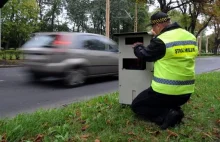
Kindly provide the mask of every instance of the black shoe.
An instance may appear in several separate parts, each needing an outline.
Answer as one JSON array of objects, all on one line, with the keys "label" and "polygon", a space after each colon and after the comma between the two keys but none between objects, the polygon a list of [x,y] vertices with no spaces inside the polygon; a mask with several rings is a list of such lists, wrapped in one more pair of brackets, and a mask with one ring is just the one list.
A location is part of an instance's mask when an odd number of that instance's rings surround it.
[{"label": "black shoe", "polygon": [[180,123],[184,115],[182,111],[180,110],[176,111],[178,110],[171,109],[168,113],[164,120],[163,124],[159,127],[163,130],[164,130],[168,128],[169,127],[174,127],[175,125]]},{"label": "black shoe", "polygon": [[153,117],[149,119],[149,120],[157,125],[159,125],[159,126],[163,124],[163,118],[159,116],[157,117]]}]

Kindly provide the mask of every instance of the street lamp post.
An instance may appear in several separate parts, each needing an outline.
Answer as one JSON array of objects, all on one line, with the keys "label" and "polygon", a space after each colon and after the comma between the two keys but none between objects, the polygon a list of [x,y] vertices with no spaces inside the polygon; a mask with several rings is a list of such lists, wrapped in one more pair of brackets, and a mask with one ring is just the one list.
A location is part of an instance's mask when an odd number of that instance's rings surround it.
[{"label": "street lamp post", "polygon": [[1,40],[1,31],[2,33],[1,29],[1,24],[2,26],[1,22],[2,24],[1,13],[1,7],[0,10],[0,50],[2,48],[1,45],[2,45]]},{"label": "street lamp post", "polygon": [[109,35],[111,33],[109,32],[110,28],[110,0],[106,0],[106,35],[109,39]]},{"label": "street lamp post", "polygon": [[136,0],[135,5],[135,14],[134,27],[134,32],[137,32],[137,23],[138,19],[137,21],[138,17],[137,19],[138,14],[137,9],[138,0]]}]

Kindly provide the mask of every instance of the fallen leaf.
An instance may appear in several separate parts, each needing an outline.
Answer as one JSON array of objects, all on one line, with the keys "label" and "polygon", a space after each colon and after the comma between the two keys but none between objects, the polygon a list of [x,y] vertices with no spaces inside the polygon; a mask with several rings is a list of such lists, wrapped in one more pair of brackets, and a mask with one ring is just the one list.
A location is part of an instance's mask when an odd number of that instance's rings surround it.
[{"label": "fallen leaf", "polygon": [[167,131],[169,135],[177,137],[178,135],[178,134],[169,130],[167,130]]},{"label": "fallen leaf", "polygon": [[169,141],[170,137],[178,137],[178,134],[169,130],[167,130],[168,134],[167,139],[165,140]]},{"label": "fallen leaf", "polygon": [[128,142],[131,142],[135,140],[136,139],[130,138],[129,137]]},{"label": "fallen leaf", "polygon": [[98,139],[96,139],[95,142],[102,142]]},{"label": "fallen leaf", "polygon": [[219,129],[215,128],[213,128],[213,132],[215,133],[219,133],[220,131]]},{"label": "fallen leaf", "polygon": [[130,132],[127,134],[135,136],[136,135],[132,132]]},{"label": "fallen leaf", "polygon": [[77,117],[81,116],[81,114],[80,110],[77,110],[76,112],[76,116],[79,116]]},{"label": "fallen leaf", "polygon": [[216,109],[212,107],[211,109],[210,107],[210,112],[212,112],[212,114],[215,110]]},{"label": "fallen leaf", "polygon": [[137,136],[136,139],[139,141],[137,142],[144,141],[145,141],[145,139]]},{"label": "fallen leaf", "polygon": [[85,124],[87,122],[84,120],[80,120],[81,125],[82,124]]},{"label": "fallen leaf", "polygon": [[216,119],[216,124],[220,125],[220,119],[218,119],[217,121]]},{"label": "fallen leaf", "polygon": [[194,109],[198,109],[203,107],[203,104],[199,104],[195,106],[193,106]]},{"label": "fallen leaf", "polygon": [[160,133],[160,131],[155,131],[153,132],[148,132],[151,134],[155,136],[158,136]]},{"label": "fallen leaf", "polygon": [[1,138],[1,142],[7,142],[6,137],[6,133],[4,133]]},{"label": "fallen leaf", "polygon": [[135,126],[139,123],[136,121],[134,121],[133,124]]},{"label": "fallen leaf", "polygon": [[43,140],[44,135],[42,134],[38,134],[35,140],[33,141],[36,142],[42,142]]},{"label": "fallen leaf", "polygon": [[88,125],[84,125],[86,126],[83,126],[81,130],[84,131],[90,126]]},{"label": "fallen leaf", "polygon": [[106,124],[111,124],[111,122],[112,121],[108,120],[107,119]]},{"label": "fallen leaf", "polygon": [[127,126],[131,123],[129,122],[131,121],[127,120],[126,125]]},{"label": "fallen leaf", "polygon": [[210,133],[209,131],[208,133],[202,132],[203,137],[202,135],[203,138],[207,137],[212,138],[211,134]]},{"label": "fallen leaf", "polygon": [[187,102],[187,104],[191,104],[191,100],[189,99]]},{"label": "fallen leaf", "polygon": [[80,117],[75,120],[78,121],[81,123],[82,119]]},{"label": "fallen leaf", "polygon": [[83,138],[87,138],[91,135],[88,134],[86,134],[79,137]]},{"label": "fallen leaf", "polygon": [[219,140],[220,138],[220,130],[216,128],[213,128],[213,133],[212,131],[213,135],[215,135]]}]

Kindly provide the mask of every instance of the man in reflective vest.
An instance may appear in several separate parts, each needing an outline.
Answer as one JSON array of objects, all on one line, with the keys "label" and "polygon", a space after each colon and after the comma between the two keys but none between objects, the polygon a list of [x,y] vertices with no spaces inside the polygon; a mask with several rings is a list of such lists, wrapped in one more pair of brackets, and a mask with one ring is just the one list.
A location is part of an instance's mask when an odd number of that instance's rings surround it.
[{"label": "man in reflective vest", "polygon": [[198,49],[195,36],[187,31],[183,29],[176,23],[171,23],[170,19],[166,13],[161,12],[157,12],[151,16],[151,23],[152,29],[151,31],[154,36],[151,40],[149,45],[145,47],[140,43],[135,43],[133,47],[135,56],[147,62],[154,62],[154,76],[150,87],[139,94],[133,101],[131,107],[134,112],[138,115],[159,125],[162,129],[166,129],[180,123],[184,115],[183,111],[181,110],[181,106],[189,100],[191,95],[194,91],[195,75],[195,59],[198,54]]}]

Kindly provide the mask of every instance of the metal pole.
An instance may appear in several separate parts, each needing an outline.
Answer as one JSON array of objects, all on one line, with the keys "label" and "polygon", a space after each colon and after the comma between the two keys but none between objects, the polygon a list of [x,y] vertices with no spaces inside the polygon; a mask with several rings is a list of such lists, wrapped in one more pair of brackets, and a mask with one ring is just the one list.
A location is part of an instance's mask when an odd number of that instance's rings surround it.
[{"label": "metal pole", "polygon": [[2,45],[1,40],[1,31],[2,33],[1,28],[1,21],[2,23],[1,14],[1,7],[0,9],[0,51],[2,47],[1,46]]},{"label": "metal pole", "polygon": [[137,32],[137,14],[138,16],[137,11],[137,6],[138,0],[136,0],[135,5],[135,15],[134,28],[134,32]]},{"label": "metal pole", "polygon": [[109,28],[110,26],[109,27],[110,23],[110,17],[109,19],[110,15],[110,0],[106,0],[106,35],[109,39]]}]

